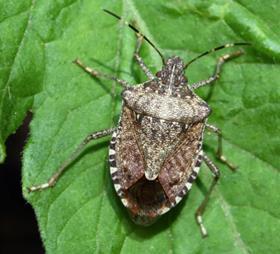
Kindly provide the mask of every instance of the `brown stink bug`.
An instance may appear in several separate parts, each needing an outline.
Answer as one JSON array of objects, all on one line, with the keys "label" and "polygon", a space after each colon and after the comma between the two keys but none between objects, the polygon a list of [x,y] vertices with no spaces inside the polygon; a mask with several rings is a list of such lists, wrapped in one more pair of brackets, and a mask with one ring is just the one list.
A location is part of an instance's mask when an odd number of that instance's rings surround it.
[{"label": "brown stink bug", "polygon": [[[171,57],[166,60],[152,42],[130,24],[125,23],[137,33],[137,43],[134,55],[137,62],[148,78],[146,82],[133,86],[121,79],[100,73],[84,65],[79,59],[74,62],[92,76],[107,78],[118,82],[123,88],[122,96],[123,104],[118,127],[96,132],[88,135],[67,161],[63,163],[56,173],[46,183],[30,187],[30,192],[44,189],[54,186],[58,179],[68,166],[81,152],[90,141],[112,134],[109,150],[109,159],[111,176],[115,189],[123,204],[128,209],[132,219],[135,223],[143,225],[150,225],[161,215],[165,213],[178,204],[190,189],[198,174],[201,163],[205,162],[214,176],[211,186],[203,201],[196,211],[196,220],[203,236],[208,235],[202,221],[202,216],[212,191],[218,180],[220,174],[218,169],[202,150],[203,135],[205,128],[216,134],[218,139],[217,157],[231,168],[235,168],[222,154],[222,135],[220,129],[208,124],[207,120],[211,111],[207,103],[194,93],[195,89],[212,83],[219,78],[222,65],[228,60],[240,55],[244,52],[239,50],[219,58],[214,74],[209,78],[190,85],[184,73],[188,65],[197,59],[211,52],[224,48],[239,45],[249,45],[245,42],[228,44],[210,50],[202,54],[185,64],[181,58],[177,56]],[[163,68],[154,75],[145,64],[139,54],[140,48],[144,38],[159,54],[163,62]],[[104,11],[119,19],[122,19],[111,11]]]}]

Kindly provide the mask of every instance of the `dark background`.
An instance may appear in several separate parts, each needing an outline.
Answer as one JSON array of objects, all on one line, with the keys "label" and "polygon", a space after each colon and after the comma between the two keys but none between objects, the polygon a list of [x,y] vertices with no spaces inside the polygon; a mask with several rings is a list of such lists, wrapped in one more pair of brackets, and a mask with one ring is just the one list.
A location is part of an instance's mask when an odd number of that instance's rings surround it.
[{"label": "dark background", "polygon": [[44,253],[44,251],[33,209],[23,198],[21,190],[21,158],[24,145],[28,136],[28,126],[31,119],[31,113],[26,118],[23,125],[17,130],[16,134],[10,136],[6,142],[7,156],[4,164],[0,164],[0,197],[1,201],[0,212],[0,254],[10,254],[23,253],[32,254],[34,253],[39,254]]}]

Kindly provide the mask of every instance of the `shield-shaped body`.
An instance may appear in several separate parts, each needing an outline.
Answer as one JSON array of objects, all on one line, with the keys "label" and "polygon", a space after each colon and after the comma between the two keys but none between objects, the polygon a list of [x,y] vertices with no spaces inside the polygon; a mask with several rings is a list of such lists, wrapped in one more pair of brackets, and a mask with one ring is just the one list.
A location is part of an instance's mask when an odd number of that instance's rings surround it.
[{"label": "shield-shaped body", "polygon": [[138,224],[147,225],[152,223],[160,216],[176,205],[189,190],[198,173],[201,161],[200,155],[205,122],[210,112],[208,105],[188,88],[184,75],[180,73],[174,78],[175,73],[181,60],[173,57],[168,64],[169,72],[167,76],[167,67],[157,74],[159,79],[123,91],[123,106],[118,128],[111,138],[109,157],[111,176],[116,190],[123,203],[128,209],[134,222]]}]

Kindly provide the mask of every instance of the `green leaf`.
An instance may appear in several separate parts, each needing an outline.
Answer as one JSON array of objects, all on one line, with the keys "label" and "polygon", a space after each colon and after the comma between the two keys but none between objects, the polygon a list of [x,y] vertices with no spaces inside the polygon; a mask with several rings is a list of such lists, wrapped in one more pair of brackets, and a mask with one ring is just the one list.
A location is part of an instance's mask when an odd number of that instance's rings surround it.
[{"label": "green leaf", "polygon": [[30,25],[33,18],[33,7],[28,4],[29,1],[21,1],[21,4],[14,1],[1,1],[0,8],[1,17],[0,18],[0,60],[1,64],[0,73],[0,89],[1,93],[0,102],[0,117],[1,121],[0,130],[0,162],[4,162],[5,154],[4,142],[9,135],[14,132],[24,119],[27,110],[31,108],[33,101],[33,96],[41,91],[44,75],[45,55],[44,57],[43,45],[35,30]]},{"label": "green leaf", "polygon": [[[23,192],[25,197],[34,207],[45,248],[48,253],[232,253],[280,253],[278,234],[280,227],[279,195],[277,190],[279,186],[280,140],[279,130],[280,122],[280,78],[279,71],[280,49],[279,4],[277,0],[259,1],[240,0],[236,1],[215,0],[211,1],[170,1],[156,0],[147,2],[135,0],[118,1],[113,4],[109,1],[30,1],[0,1],[1,66],[0,129],[0,160],[5,158],[4,145],[5,139],[20,125],[29,109],[33,112],[30,135],[23,157]],[[206,135],[205,150],[220,168],[222,174],[220,183],[214,191],[203,218],[210,236],[203,240],[194,219],[194,212],[201,202],[210,184],[212,176],[203,164],[199,179],[188,196],[181,203],[152,226],[147,228],[134,225],[115,193],[110,179],[107,162],[109,138],[100,139],[90,145],[68,169],[53,189],[28,194],[26,188],[46,181],[89,133],[117,125],[121,105],[120,86],[110,81],[93,79],[71,62],[78,57],[94,69],[120,77],[134,84],[147,80],[132,59],[135,46],[135,35],[127,26],[101,11],[103,7],[109,9],[131,21],[167,56],[178,55],[186,61],[209,49],[229,42],[250,41],[253,47],[244,47],[245,55],[228,63],[224,66],[221,78],[213,88],[201,88],[197,93],[208,100],[213,112],[208,122],[222,128],[224,135],[224,154],[240,168],[234,174],[213,158],[217,138]],[[217,57],[237,49],[231,48],[207,56],[191,65],[186,72],[190,83],[205,79],[213,73]],[[154,73],[161,68],[161,62],[157,53],[146,42],[140,53]]]}]

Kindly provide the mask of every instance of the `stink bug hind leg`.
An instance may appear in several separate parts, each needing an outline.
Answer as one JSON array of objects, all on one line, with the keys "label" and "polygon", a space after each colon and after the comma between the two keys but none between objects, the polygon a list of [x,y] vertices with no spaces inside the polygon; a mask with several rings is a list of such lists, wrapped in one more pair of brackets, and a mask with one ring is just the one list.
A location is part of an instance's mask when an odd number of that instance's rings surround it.
[{"label": "stink bug hind leg", "polygon": [[36,185],[29,187],[28,186],[28,191],[31,192],[43,190],[54,186],[61,176],[66,170],[71,163],[79,156],[84,149],[87,144],[92,141],[99,138],[110,135],[111,134],[117,129],[115,128],[110,128],[112,129],[108,129],[96,132],[93,133],[88,135],[83,141],[76,149],[73,153],[58,169],[49,179],[48,181],[42,184]]},{"label": "stink bug hind leg", "polygon": [[200,205],[197,209],[195,213],[195,218],[197,223],[200,228],[201,233],[202,237],[207,237],[208,235],[207,231],[203,223],[202,216],[204,213],[207,205],[209,201],[210,196],[219,179],[220,175],[220,171],[219,170],[209,158],[204,154],[203,153],[202,158],[203,160],[211,171],[213,175],[213,179],[210,187],[206,194],[204,199]]}]

